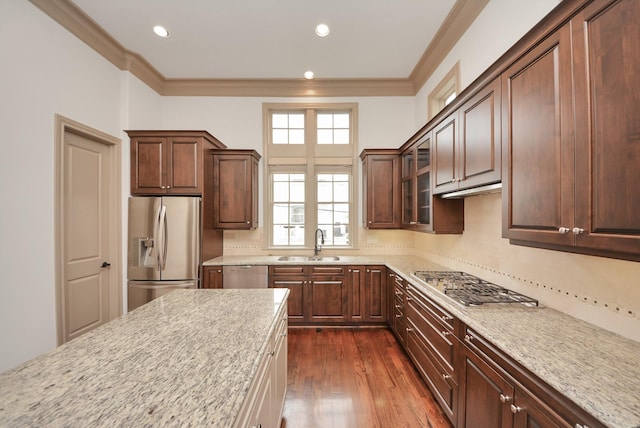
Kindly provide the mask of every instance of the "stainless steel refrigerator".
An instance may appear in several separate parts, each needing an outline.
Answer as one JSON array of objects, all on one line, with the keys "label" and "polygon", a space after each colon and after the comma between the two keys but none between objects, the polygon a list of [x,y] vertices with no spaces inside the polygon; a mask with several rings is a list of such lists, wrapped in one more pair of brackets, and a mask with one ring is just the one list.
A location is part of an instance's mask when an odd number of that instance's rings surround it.
[{"label": "stainless steel refrigerator", "polygon": [[131,310],[175,289],[184,288],[198,288],[201,240],[200,219],[201,197],[129,197],[128,211],[128,309]]}]

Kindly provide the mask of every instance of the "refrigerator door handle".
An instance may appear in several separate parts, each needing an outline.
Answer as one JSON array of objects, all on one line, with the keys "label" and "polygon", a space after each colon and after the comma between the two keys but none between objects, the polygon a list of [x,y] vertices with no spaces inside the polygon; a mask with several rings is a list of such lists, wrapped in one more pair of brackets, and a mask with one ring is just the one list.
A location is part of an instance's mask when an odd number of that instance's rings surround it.
[{"label": "refrigerator door handle", "polygon": [[161,271],[165,270],[167,258],[168,243],[167,216],[166,210],[166,206],[162,206],[161,214],[162,228],[163,232],[162,239],[162,260]]},{"label": "refrigerator door handle", "polygon": [[160,230],[162,211],[163,208],[161,204],[157,209],[154,220],[154,235],[156,258],[156,262],[157,268],[160,272],[162,269],[162,247],[161,230]]}]

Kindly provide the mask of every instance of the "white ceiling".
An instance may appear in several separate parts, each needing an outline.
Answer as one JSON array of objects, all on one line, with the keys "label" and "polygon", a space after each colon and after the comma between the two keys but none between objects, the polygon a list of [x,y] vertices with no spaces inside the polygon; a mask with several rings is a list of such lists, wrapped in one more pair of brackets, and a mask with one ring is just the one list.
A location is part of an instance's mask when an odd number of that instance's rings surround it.
[{"label": "white ceiling", "polygon": [[[456,0],[72,0],[75,4],[128,50],[139,54],[166,78],[228,79],[245,78],[249,79],[300,78],[306,70],[313,70],[318,78],[408,78]],[[318,23],[327,23],[332,30],[328,37],[320,38],[313,32]],[[160,24],[171,32],[171,38],[162,39],[153,33],[152,26]]]}]

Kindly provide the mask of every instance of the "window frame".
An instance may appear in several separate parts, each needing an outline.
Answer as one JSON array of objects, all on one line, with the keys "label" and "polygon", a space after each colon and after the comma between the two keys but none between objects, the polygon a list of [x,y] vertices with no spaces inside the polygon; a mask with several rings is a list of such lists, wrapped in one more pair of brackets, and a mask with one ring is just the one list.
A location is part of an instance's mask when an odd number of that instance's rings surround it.
[{"label": "window frame", "polygon": [[[357,249],[357,231],[358,199],[357,184],[358,180],[357,153],[358,141],[357,137],[358,103],[263,103],[263,134],[265,159],[264,178],[264,234],[265,248],[272,250],[313,249],[314,243],[313,235],[317,226],[317,173],[347,173],[349,177],[349,244],[342,246],[325,245],[324,248],[339,249]],[[272,173],[299,173],[305,170],[305,231],[304,246],[285,246],[273,244],[273,193]],[[286,112],[305,112],[305,145],[276,145],[271,143],[272,132],[271,123],[271,113]],[[333,144],[323,145],[317,144],[316,113],[324,112],[348,112],[350,116],[350,144],[337,145]]]},{"label": "window frame", "polygon": [[438,114],[448,103],[445,101],[454,93],[458,95],[460,91],[460,71],[459,62],[457,62],[431,92],[428,96],[427,105],[428,103],[428,115],[427,120],[430,120]]}]

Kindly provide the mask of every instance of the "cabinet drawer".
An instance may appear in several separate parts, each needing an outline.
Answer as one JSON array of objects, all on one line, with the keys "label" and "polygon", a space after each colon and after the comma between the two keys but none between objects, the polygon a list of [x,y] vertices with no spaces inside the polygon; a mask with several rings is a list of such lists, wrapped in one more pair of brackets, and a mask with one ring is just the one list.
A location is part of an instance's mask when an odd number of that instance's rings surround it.
[{"label": "cabinet drawer", "polygon": [[452,332],[442,326],[423,305],[420,299],[414,298],[408,301],[405,311],[407,318],[412,322],[416,329],[416,333],[422,337],[424,341],[430,349],[429,350],[449,372],[453,373],[455,365],[454,360],[456,352],[456,340],[453,336]]},{"label": "cabinet drawer", "polygon": [[458,387],[451,374],[439,364],[431,357],[426,345],[416,330],[417,326],[409,319],[407,321],[407,350],[418,370],[449,418],[452,419],[455,412],[455,407],[457,403]]},{"label": "cabinet drawer", "polygon": [[310,266],[310,275],[345,275],[347,267],[345,266]]},{"label": "cabinet drawer", "polygon": [[269,266],[269,275],[301,275],[305,274],[305,266],[275,266],[271,265],[273,266]]},{"label": "cabinet drawer", "polygon": [[454,331],[455,318],[449,313],[434,303],[429,299],[421,294],[418,290],[408,284],[407,289],[407,301],[418,300],[425,313],[430,315],[433,320],[438,324],[451,331]]}]

